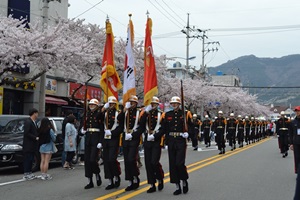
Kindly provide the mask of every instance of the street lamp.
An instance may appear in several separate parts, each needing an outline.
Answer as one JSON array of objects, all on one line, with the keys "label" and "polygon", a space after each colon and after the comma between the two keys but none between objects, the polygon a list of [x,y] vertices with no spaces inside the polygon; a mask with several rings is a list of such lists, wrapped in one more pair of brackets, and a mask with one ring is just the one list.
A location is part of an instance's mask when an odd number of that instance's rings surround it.
[{"label": "street lamp", "polygon": [[196,56],[191,56],[193,57],[190,57],[187,59],[183,57],[169,57],[165,59],[167,59],[171,60],[178,59],[188,60],[192,60],[196,58]]}]

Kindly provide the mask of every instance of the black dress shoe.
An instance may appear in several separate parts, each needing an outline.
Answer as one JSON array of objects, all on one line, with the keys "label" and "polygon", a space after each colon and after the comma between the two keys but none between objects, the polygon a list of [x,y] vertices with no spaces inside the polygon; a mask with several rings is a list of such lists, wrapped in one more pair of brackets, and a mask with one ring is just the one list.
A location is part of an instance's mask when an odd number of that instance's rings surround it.
[{"label": "black dress shoe", "polygon": [[160,182],[159,180],[158,189],[160,192],[164,187],[164,183],[162,179]]},{"label": "black dress shoe", "polygon": [[84,189],[89,189],[94,187],[94,186],[93,182],[91,182],[85,186]]},{"label": "black dress shoe", "polygon": [[115,185],[113,184],[108,185],[105,189],[105,190],[109,190],[115,188]]},{"label": "black dress shoe", "polygon": [[99,179],[96,178],[97,186],[99,186],[103,183],[102,182],[100,175],[99,174]]},{"label": "black dress shoe", "polygon": [[140,183],[140,180],[137,176],[137,183],[135,183],[131,184],[133,185],[133,189],[137,189],[138,188]]},{"label": "black dress shoe", "polygon": [[183,186],[183,193],[186,194],[187,193],[189,189],[188,187],[188,183],[189,182],[185,181],[185,186]]},{"label": "black dress shoe", "polygon": [[219,153],[219,155],[223,154],[223,153],[222,149]]},{"label": "black dress shoe", "polygon": [[118,188],[120,185],[121,180],[119,176],[118,175],[117,179],[116,179],[114,184],[115,188]]},{"label": "black dress shoe", "polygon": [[177,189],[174,193],[173,191],[173,195],[178,195],[182,193],[181,189]]},{"label": "black dress shoe", "polygon": [[156,191],[156,187],[154,186],[150,187],[147,191],[147,193],[152,193]]},{"label": "black dress shoe", "polygon": [[133,184],[132,184],[124,189],[126,190],[124,191],[129,191],[134,190]]}]

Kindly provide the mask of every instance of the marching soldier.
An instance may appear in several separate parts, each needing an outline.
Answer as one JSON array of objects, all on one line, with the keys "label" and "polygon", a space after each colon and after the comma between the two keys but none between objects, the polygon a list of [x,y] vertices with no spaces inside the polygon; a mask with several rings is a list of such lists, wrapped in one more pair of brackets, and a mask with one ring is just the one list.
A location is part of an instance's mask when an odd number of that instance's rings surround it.
[{"label": "marching soldier", "polygon": [[214,124],[213,124],[216,135],[216,141],[218,146],[219,152],[220,150],[219,154],[225,154],[225,138],[224,138],[226,127],[227,121],[223,116],[223,112],[221,111],[218,112],[218,117],[215,119]]},{"label": "marching soldier", "polygon": [[85,175],[88,179],[88,184],[83,188],[88,189],[93,188],[94,186],[92,178],[93,174],[97,175],[96,176],[96,180],[97,186],[100,186],[102,183],[100,175],[100,170],[97,160],[98,162],[98,155],[99,149],[103,148],[102,147],[101,138],[101,131],[100,133],[101,125],[101,112],[98,106],[100,102],[96,99],[91,99],[88,104],[89,106],[89,111],[87,112],[86,123],[86,129],[87,127],[85,134],[86,135],[85,142]]},{"label": "marching soldier", "polygon": [[210,119],[209,121],[209,116],[207,115],[205,115],[205,119],[202,123],[202,129],[204,136],[204,140],[206,147],[206,148],[211,146],[211,140],[210,136],[211,130],[212,121]]},{"label": "marching soldier", "polygon": [[139,129],[142,129],[145,135],[144,140],[144,157],[148,183],[152,186],[147,191],[147,193],[152,193],[156,191],[156,187],[155,184],[158,179],[158,190],[161,191],[164,186],[163,182],[164,174],[160,161],[162,144],[163,144],[162,140],[163,132],[159,130],[164,113],[158,110],[159,100],[158,98],[154,96],[151,101],[151,105],[147,106],[144,111],[141,112],[141,116]]},{"label": "marching soldier", "polygon": [[242,120],[242,116],[240,115],[238,115],[237,126],[237,136],[238,140],[239,148],[243,147],[244,135],[245,126],[245,122]]},{"label": "marching soldier", "polygon": [[251,143],[250,140],[251,123],[251,121],[250,121],[248,116],[245,116],[245,141],[247,145]]},{"label": "marching soldier", "polygon": [[192,143],[192,147],[195,148],[192,150],[197,151],[198,149],[198,136],[200,140],[201,135],[199,135],[201,128],[200,128],[202,123],[201,122],[198,118],[197,120],[197,114],[193,114],[192,118],[192,122],[189,130],[189,135],[191,139]]},{"label": "marching soldier", "polygon": [[285,116],[285,114],[283,110],[280,114],[281,114],[281,118],[276,121],[276,132],[279,137],[279,141],[281,153],[283,158],[285,158],[288,154],[288,145],[289,141],[288,136],[289,138],[289,131],[290,121]]},{"label": "marching soldier", "polygon": [[[295,174],[296,173],[298,174],[297,181],[297,191],[299,197],[300,195],[300,190],[299,192],[300,186],[300,181],[299,177],[300,173],[300,166],[299,168],[300,160],[300,106],[296,106],[295,109],[296,115],[295,119],[291,122],[289,133],[290,139],[290,147],[294,152]],[[296,199],[295,197],[294,199]],[[299,199],[298,197],[297,199]]]},{"label": "marching soldier", "polygon": [[120,136],[123,131],[123,126],[124,124],[123,119],[116,108],[117,100],[114,96],[109,96],[107,102],[102,109],[102,115],[103,119],[102,120],[104,124],[103,136],[104,136],[102,144],[103,152],[103,159],[105,179],[109,179],[109,185],[104,189],[108,190],[120,187],[120,175],[121,173],[120,164],[117,160],[117,158],[119,151]]},{"label": "marching soldier", "polygon": [[[162,130],[166,135],[166,143],[168,146],[169,165],[170,177],[170,182],[176,184],[176,190],[172,195],[178,195],[182,193],[187,193],[189,189],[187,179],[189,178],[187,170],[185,164],[186,153],[188,133],[187,132],[186,124],[191,125],[191,120],[192,116],[190,112],[187,113],[187,117],[184,117],[184,111],[180,108],[181,100],[179,96],[175,96],[171,98],[170,104],[173,109],[165,114],[162,125]],[[180,179],[182,181],[183,187],[181,191]],[[186,119],[186,121],[183,120]]]},{"label": "marching soldier", "polygon": [[125,111],[124,116],[124,131],[122,139],[123,145],[123,150],[125,170],[125,180],[129,181],[129,186],[125,188],[125,191],[130,191],[138,188],[140,183],[139,176],[140,172],[137,165],[138,152],[138,148],[140,143],[141,135],[142,134],[141,129],[138,129],[139,125],[140,110],[137,108],[138,102],[138,96],[131,96],[128,103],[126,102],[124,110]]},{"label": "marching soldier", "polygon": [[231,150],[232,152],[235,148],[236,150],[236,139],[237,125],[237,121],[234,117],[234,113],[230,113],[230,117],[228,121],[227,122],[227,130],[228,134],[229,146],[231,146]]},{"label": "marching soldier", "polygon": [[256,122],[254,117],[251,117],[250,125],[251,123],[250,128],[251,131],[250,136],[250,141],[252,141],[252,143],[255,143],[256,131]]}]

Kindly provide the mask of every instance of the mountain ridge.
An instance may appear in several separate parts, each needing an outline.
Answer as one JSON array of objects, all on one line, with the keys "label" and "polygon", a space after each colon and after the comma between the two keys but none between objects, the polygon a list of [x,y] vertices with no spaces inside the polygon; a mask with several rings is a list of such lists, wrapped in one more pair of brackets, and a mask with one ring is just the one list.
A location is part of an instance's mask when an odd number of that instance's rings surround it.
[{"label": "mountain ridge", "polygon": [[[215,75],[219,71],[223,72],[223,74],[233,75],[237,75],[241,81],[244,86],[269,87],[291,87],[300,86],[297,82],[298,78],[298,74],[300,74],[300,54],[292,54],[294,55],[289,55],[278,58],[270,58],[266,57],[260,58],[253,55],[248,55],[242,56],[215,67],[208,67],[208,74]],[[276,88],[278,89],[273,88],[267,89],[266,88],[260,89],[250,88],[248,93],[257,95],[258,101],[262,103],[267,104],[274,103],[272,104],[291,105],[296,105],[300,104],[300,88],[295,89],[291,88],[282,89]]]}]

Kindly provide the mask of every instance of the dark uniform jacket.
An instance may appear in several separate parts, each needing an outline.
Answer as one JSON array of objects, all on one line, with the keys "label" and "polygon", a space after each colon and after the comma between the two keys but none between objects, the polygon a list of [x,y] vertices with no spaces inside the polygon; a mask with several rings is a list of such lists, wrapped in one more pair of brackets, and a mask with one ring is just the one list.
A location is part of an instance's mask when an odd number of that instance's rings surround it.
[{"label": "dark uniform jacket", "polygon": [[145,132],[145,137],[144,142],[147,142],[148,132],[148,131],[146,128],[148,124],[148,127],[151,135],[152,133],[155,139],[155,141],[159,141],[160,142],[162,137],[164,134],[160,126],[158,130],[154,132],[155,127],[156,129],[158,117],[158,113],[160,113],[160,120],[159,124],[161,127],[162,120],[165,114],[157,109],[153,109],[149,111],[149,113],[142,111],[140,117],[140,124],[139,128],[141,132]]},{"label": "dark uniform jacket", "polygon": [[235,133],[237,125],[238,121],[236,119],[232,118],[231,117],[228,121],[227,119],[227,132],[230,131],[234,131]]},{"label": "dark uniform jacket", "polygon": [[300,117],[297,117],[291,122],[289,132],[290,138],[290,142],[291,144],[295,144],[300,145]]},{"label": "dark uniform jacket", "polygon": [[[91,132],[88,130],[93,129],[103,129],[103,125],[101,122],[102,114],[100,108],[97,109],[93,111],[89,110],[87,113],[86,125],[87,131],[87,132]],[[86,141],[85,141],[87,144],[96,145],[99,143],[102,143],[103,137],[100,136],[100,131],[95,131],[95,133],[93,132],[91,133],[91,137],[86,137]]]},{"label": "dark uniform jacket", "polygon": [[[173,110],[168,112],[164,115],[162,126],[163,132],[165,133],[166,137],[166,144],[167,144],[170,137],[170,135],[169,135],[171,132],[176,133],[182,133],[189,130],[185,130],[185,125],[183,117],[183,111],[180,109],[176,111]],[[187,127],[189,127],[190,126],[192,122],[191,121],[192,116],[190,112],[188,112],[187,115],[186,119],[187,121]],[[177,138],[186,140],[183,137],[179,136]]]},{"label": "dark uniform jacket", "polygon": [[227,123],[226,119],[223,117],[217,117],[219,118],[215,119],[213,126],[214,126],[214,130],[217,131],[219,129],[223,129],[223,131]]},{"label": "dark uniform jacket", "polygon": [[36,141],[36,137],[38,137],[38,134],[36,124],[31,120],[33,119],[29,118],[25,120],[24,124],[24,128],[23,145],[23,152],[34,152],[38,151],[38,144],[39,146],[37,139]]},{"label": "dark uniform jacket", "polygon": [[[111,108],[113,109],[109,109],[102,113],[102,117],[101,121],[103,121],[104,125],[101,127],[103,128],[101,136],[101,141],[103,141],[103,147],[108,146],[120,145],[119,144],[121,132],[122,134],[124,127],[124,119],[121,113],[121,112],[116,110],[116,108]],[[104,134],[105,128],[112,131],[111,132],[111,139],[106,139],[104,138]],[[111,130],[115,124],[116,112],[117,112],[117,126],[113,129],[115,130]]]},{"label": "dark uniform jacket", "polygon": [[[140,112],[140,109],[136,108],[130,108],[126,111],[128,112],[123,113],[124,120],[124,124],[127,126],[124,125],[124,133],[122,139],[123,137],[123,146],[126,146],[131,145],[129,146],[135,145],[133,146],[139,145],[139,144],[141,140],[141,135],[143,131],[137,127],[136,126],[136,130],[132,130],[134,129],[135,121],[138,120],[139,120],[140,115],[139,113],[138,117],[137,114],[138,110]],[[128,141],[125,140],[125,136],[126,132],[132,134],[132,139]],[[139,126],[139,121],[138,121],[137,125]],[[126,128],[126,131],[125,129]]]},{"label": "dark uniform jacket", "polygon": [[208,119],[205,119],[202,123],[201,130],[202,128],[202,131],[206,130],[210,130],[212,123],[212,121]]},{"label": "dark uniform jacket", "polygon": [[290,120],[289,122],[288,118],[281,118],[277,120],[276,123],[276,133],[280,135],[282,132],[283,131],[288,131],[288,129],[290,126]]}]

